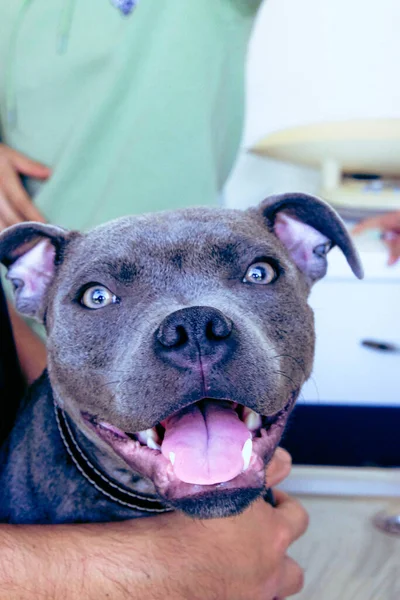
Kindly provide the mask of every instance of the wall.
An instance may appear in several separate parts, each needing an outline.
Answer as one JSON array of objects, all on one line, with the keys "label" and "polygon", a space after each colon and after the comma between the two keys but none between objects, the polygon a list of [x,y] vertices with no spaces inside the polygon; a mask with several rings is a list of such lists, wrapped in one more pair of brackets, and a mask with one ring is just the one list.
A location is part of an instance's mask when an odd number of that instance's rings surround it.
[{"label": "wall", "polygon": [[316,170],[288,164],[276,160],[261,158],[242,149],[239,155],[236,165],[226,184],[223,195],[223,203],[230,208],[237,208],[242,209],[258,203],[270,194],[292,191],[302,191],[317,195],[320,181],[320,173]]},{"label": "wall", "polygon": [[400,21],[400,2],[395,0],[290,0],[267,0],[262,6],[250,45],[248,61],[248,118],[243,145],[247,147],[269,132],[290,126],[337,119],[379,117],[400,117],[400,79],[398,75],[398,61],[400,54],[400,38],[398,34],[398,25]]}]

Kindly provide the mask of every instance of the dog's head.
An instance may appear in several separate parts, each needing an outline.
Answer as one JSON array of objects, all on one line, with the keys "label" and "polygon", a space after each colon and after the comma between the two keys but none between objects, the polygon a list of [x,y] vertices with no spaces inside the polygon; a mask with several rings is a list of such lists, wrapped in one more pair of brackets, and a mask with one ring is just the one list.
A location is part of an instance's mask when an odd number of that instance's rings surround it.
[{"label": "dog's head", "polygon": [[119,455],[132,470],[151,480],[162,500],[197,517],[220,516],[239,512],[263,491],[265,466],[278,443],[301,386],[311,373],[314,350],[313,314],[307,302],[311,285],[326,274],[328,250],[335,244],[342,249],[354,273],[361,278],[362,269],[348,233],[336,213],[324,202],[303,194],[288,194],[267,199],[259,206],[243,212],[234,210],[192,209],[119,219],[82,234],[43,224],[26,223],[9,228],[0,236],[0,259],[9,268],[8,276],[14,285],[17,309],[44,322],[48,333],[48,370],[55,397],[85,435],[110,453]]}]

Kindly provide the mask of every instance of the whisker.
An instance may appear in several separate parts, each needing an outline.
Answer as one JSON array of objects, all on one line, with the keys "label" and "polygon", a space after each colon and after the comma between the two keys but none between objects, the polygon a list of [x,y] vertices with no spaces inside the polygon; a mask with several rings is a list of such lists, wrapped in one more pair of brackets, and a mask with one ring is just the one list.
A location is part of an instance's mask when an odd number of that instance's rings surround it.
[{"label": "whisker", "polygon": [[305,370],[303,365],[301,364],[299,359],[297,359],[291,355],[289,354],[279,354],[281,355],[276,355],[268,358],[272,360],[273,359],[284,358],[288,358],[294,361],[297,365],[302,371],[305,376]]},{"label": "whisker", "polygon": [[[298,359],[289,354],[281,354],[268,358],[273,359],[284,358],[288,358],[295,362],[296,364],[301,370],[305,378],[306,376],[305,369]],[[313,385],[315,389],[317,397],[317,402],[320,402],[320,395],[319,391],[318,386],[315,379],[311,374],[307,380],[308,381],[312,382]]]},{"label": "whisker", "polygon": [[121,380],[119,378],[118,380],[112,381],[107,381],[104,383],[98,386],[96,391],[98,391],[103,388],[109,385],[118,384],[119,384]]},{"label": "whisker", "polygon": [[296,388],[298,387],[292,378],[282,371],[278,370],[274,372],[278,374],[279,374],[288,379]]},{"label": "whisker", "polygon": [[321,399],[320,394],[317,383],[314,377],[312,376],[311,375],[308,381],[312,382],[313,385],[315,389],[316,395],[317,396],[316,401],[317,403],[321,403]]}]

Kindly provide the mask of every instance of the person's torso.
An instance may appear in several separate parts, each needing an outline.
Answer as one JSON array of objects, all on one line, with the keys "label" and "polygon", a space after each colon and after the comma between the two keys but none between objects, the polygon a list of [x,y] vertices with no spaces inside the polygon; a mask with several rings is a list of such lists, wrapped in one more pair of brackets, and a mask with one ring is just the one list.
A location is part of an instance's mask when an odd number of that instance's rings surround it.
[{"label": "person's torso", "polygon": [[27,155],[52,167],[53,175],[39,190],[34,200],[50,221],[66,227],[85,228],[125,214],[214,203],[231,168],[239,145],[243,120],[244,68],[247,44],[259,0],[140,0],[129,16],[123,16],[110,0],[24,0],[0,0],[0,109],[3,141]]}]

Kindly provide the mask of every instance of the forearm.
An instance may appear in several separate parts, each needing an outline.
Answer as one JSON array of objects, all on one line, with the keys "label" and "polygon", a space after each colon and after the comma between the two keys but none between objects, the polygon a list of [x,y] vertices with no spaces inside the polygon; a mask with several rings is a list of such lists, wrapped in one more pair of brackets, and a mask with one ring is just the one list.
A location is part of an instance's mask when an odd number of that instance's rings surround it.
[{"label": "forearm", "polygon": [[[143,600],[143,596],[150,600],[161,600],[166,592],[168,575],[167,565],[155,557],[156,549],[154,520],[144,519],[127,523],[44,526],[10,526],[4,525],[0,527],[0,588],[6,600],[59,600],[95,600],[107,599],[120,600]],[[182,598],[171,590],[170,598]]]},{"label": "forearm", "polygon": [[46,365],[46,351],[45,346],[41,339],[33,332],[27,324],[18,314],[12,306],[8,303],[8,308],[13,331],[14,338],[18,357],[22,372],[28,384],[32,383],[42,372]]}]

